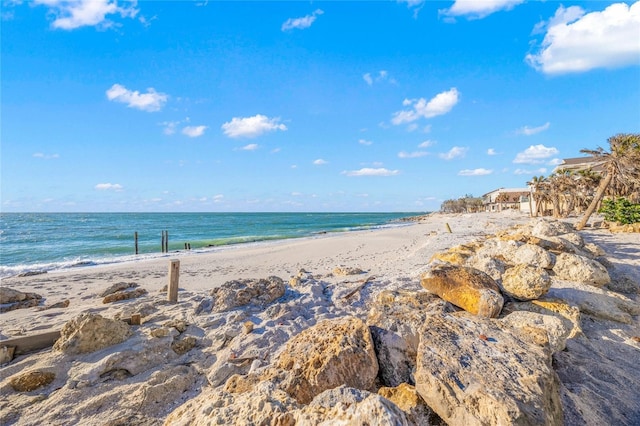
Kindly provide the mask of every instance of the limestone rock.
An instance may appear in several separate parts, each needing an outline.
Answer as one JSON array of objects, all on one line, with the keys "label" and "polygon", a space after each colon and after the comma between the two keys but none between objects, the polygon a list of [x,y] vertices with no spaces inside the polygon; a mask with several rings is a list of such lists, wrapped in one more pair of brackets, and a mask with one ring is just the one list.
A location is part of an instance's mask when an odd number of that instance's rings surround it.
[{"label": "limestone rock", "polygon": [[502,321],[470,316],[462,311],[454,314],[435,314],[428,317],[422,330],[417,362],[416,388],[425,401],[447,424],[464,425],[537,424],[562,424],[563,416],[559,390],[560,383],[551,365],[551,358],[548,349],[518,338],[513,329]]},{"label": "limestone rock", "polygon": [[60,351],[66,354],[78,354],[96,351],[112,345],[120,343],[128,339],[132,334],[129,325],[121,321],[104,318],[98,314],[88,313],[83,313],[78,316],[65,323],[61,331],[61,336],[54,345],[54,350]]},{"label": "limestone rock", "polygon": [[553,271],[559,279],[578,282],[588,284],[599,287],[609,283],[611,279],[605,267],[596,261],[587,258],[579,255],[568,253],[562,253],[557,256],[555,265]]},{"label": "limestone rock", "polygon": [[436,264],[428,271],[422,275],[421,283],[422,287],[436,294],[445,300],[475,315],[486,317],[496,317],[500,312],[504,302],[498,286],[494,280],[485,273],[475,269],[467,267],[442,264]]},{"label": "limestone rock", "polygon": [[570,242],[572,244],[578,248],[584,248],[585,244],[585,242],[583,238],[578,233],[574,232],[558,235],[558,237]]},{"label": "limestone rock", "polygon": [[0,346],[0,365],[6,364],[7,363],[13,360],[14,355],[15,351],[15,346]]},{"label": "limestone rock", "polygon": [[495,280],[500,280],[506,269],[504,262],[496,258],[490,257],[485,254],[476,255],[470,257],[467,261],[466,266],[479,270],[485,273]]},{"label": "limestone rock", "polygon": [[373,303],[367,319],[374,344],[379,366],[379,378],[385,386],[395,387],[404,382],[413,384],[415,381],[413,375],[419,340],[419,331],[427,315],[431,312],[438,312],[445,309],[445,302],[435,295],[424,291],[417,292],[384,290],[379,293]]},{"label": "limestone rock", "polygon": [[389,400],[367,391],[341,386],[336,388],[325,391],[313,399],[308,405],[293,413],[297,426],[310,426],[335,424],[381,426],[392,425],[400,426],[409,424],[402,410]]},{"label": "limestone rock", "polygon": [[143,296],[147,294],[147,290],[141,288],[137,288],[133,290],[129,290],[119,291],[110,294],[103,298],[102,304],[112,303],[118,301],[126,300],[136,298]]},{"label": "limestone rock", "polygon": [[[546,315],[534,312],[521,310],[510,313],[500,320],[504,322],[510,324],[513,328],[521,331],[521,335],[528,335],[531,340],[542,346],[548,344],[552,353],[556,353],[565,349],[567,339],[572,335],[573,329],[573,324],[565,319],[554,315]],[[537,330],[540,330],[545,334],[539,339]]]},{"label": "limestone rock", "polygon": [[547,237],[557,236],[574,232],[573,226],[568,223],[560,221],[554,220],[538,219],[534,224],[531,230],[531,235],[544,238]]},{"label": "limestone rock", "polygon": [[20,309],[38,306],[42,300],[42,296],[35,293],[27,293],[6,287],[0,285],[0,309],[0,313]]},{"label": "limestone rock", "polygon": [[503,276],[501,288],[505,294],[522,301],[537,299],[546,294],[551,286],[551,280],[547,272],[540,267],[533,266],[526,264],[520,264],[507,270]]},{"label": "limestone rock", "polygon": [[171,347],[176,354],[182,355],[190,351],[194,347],[196,346],[197,341],[195,337],[191,336],[187,336],[180,339],[175,340],[171,345]]},{"label": "limestone rock", "polygon": [[30,371],[11,378],[10,383],[11,387],[16,391],[21,392],[29,392],[48,385],[55,379],[55,374],[51,372],[35,371]]},{"label": "limestone rock", "polygon": [[266,279],[249,279],[228,281],[223,286],[213,289],[210,293],[214,300],[212,310],[215,312],[224,312],[242,306],[251,304],[260,306],[264,306],[283,296],[285,291],[285,284],[281,278],[275,276],[271,276]]},{"label": "limestone rock", "polygon": [[169,414],[164,423],[165,426],[207,426],[213,424],[245,426],[262,425],[292,426],[296,424],[292,412],[300,406],[285,392],[276,388],[272,382],[260,382],[252,391],[243,393],[229,393],[221,389],[207,390],[179,407]]},{"label": "limestone rock", "polygon": [[403,383],[396,387],[383,387],[378,390],[378,394],[391,401],[396,405],[404,412],[409,424],[418,426],[439,425],[442,421],[427,405],[414,387],[406,383]]},{"label": "limestone rock", "polygon": [[540,246],[532,244],[523,244],[516,250],[514,255],[515,261],[519,264],[527,264],[546,269],[552,269],[555,262],[551,254]]},{"label": "limestone rock", "polygon": [[507,315],[516,311],[523,311],[532,312],[548,316],[552,316],[562,321],[565,327],[571,330],[567,338],[573,338],[582,335],[580,311],[578,307],[570,304],[566,301],[556,298],[552,298],[547,295],[540,299],[524,302],[514,302],[506,304],[503,310],[503,314]]},{"label": "limestone rock", "polygon": [[373,386],[378,372],[378,365],[371,336],[369,329],[363,321],[354,317],[345,317],[322,321],[298,334],[287,343],[275,362],[276,368],[284,372],[284,379],[279,386],[300,403],[308,403],[317,395],[326,390],[342,385],[363,389],[368,389]]},{"label": "limestone rock", "polygon": [[366,272],[361,269],[357,267],[337,266],[333,271],[334,275],[344,276],[351,275],[358,275],[363,274]]},{"label": "limestone rock", "polygon": [[103,291],[100,295],[100,297],[105,297],[111,294],[122,291],[135,288],[138,287],[138,284],[133,282],[120,282],[112,285]]}]

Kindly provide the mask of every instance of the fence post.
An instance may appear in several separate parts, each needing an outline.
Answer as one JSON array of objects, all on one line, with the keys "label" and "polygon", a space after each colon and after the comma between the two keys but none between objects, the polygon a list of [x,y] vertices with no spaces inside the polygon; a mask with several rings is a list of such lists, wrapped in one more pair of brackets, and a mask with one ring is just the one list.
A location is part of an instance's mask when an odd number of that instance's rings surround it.
[{"label": "fence post", "polygon": [[169,281],[167,295],[168,293],[168,302],[177,302],[178,294],[179,279],[179,275],[180,261],[176,259],[171,259],[169,266]]},{"label": "fence post", "polygon": [[134,236],[135,254],[137,255],[139,253],[138,244],[138,232],[136,231],[134,232]]}]

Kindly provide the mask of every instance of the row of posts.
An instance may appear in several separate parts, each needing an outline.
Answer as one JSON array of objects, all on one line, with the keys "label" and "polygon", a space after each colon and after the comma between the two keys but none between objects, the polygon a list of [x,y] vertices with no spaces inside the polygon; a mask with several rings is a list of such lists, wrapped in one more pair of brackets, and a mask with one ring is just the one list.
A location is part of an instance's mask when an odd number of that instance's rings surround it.
[{"label": "row of posts", "polygon": [[[168,244],[169,246],[169,238],[168,231],[164,230],[163,229],[161,237],[161,253],[168,253],[169,251]],[[135,254],[139,254],[138,234],[137,230],[134,234],[134,238]],[[185,250],[191,250],[191,243],[184,243]]]}]

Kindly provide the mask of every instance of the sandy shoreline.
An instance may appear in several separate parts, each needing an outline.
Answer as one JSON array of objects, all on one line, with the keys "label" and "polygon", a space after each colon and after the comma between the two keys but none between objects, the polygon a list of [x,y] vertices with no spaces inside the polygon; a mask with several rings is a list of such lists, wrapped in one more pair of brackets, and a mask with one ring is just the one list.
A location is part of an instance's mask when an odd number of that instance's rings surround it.
[{"label": "sandy shoreline", "polygon": [[[200,396],[213,395],[232,397],[220,390],[230,376],[266,370],[290,339],[322,321],[349,316],[365,320],[382,292],[424,293],[419,281],[434,254],[458,245],[484,239],[515,225],[531,224],[529,215],[510,211],[498,213],[455,214],[432,214],[406,226],[326,235],[309,238],[236,246],[208,253],[178,253],[170,257],[66,270],[31,276],[4,278],[1,286],[42,295],[42,306],[0,313],[0,341],[57,330],[82,313],[96,313],[106,318],[125,319],[142,312],[142,324],[127,341],[86,355],[67,355],[51,350],[20,356],[0,368],[0,420],[9,424],[36,425],[45,418],[48,424],[162,424],[180,405]],[[604,290],[555,281],[549,293],[562,298],[580,307],[583,335],[566,341],[568,350],[555,353],[554,358],[562,384],[565,423],[598,424],[609,417],[624,425],[640,421],[640,392],[625,385],[640,380],[640,330],[638,294],[616,293],[615,282],[636,288],[640,282],[640,240],[637,234],[615,234],[603,229],[588,229],[579,234],[587,242],[594,242],[603,249],[613,283]],[[275,276],[290,284],[276,303],[213,311],[211,291],[235,280],[265,278]],[[50,385],[22,394],[11,389],[10,378],[31,370],[50,372],[56,376]],[[116,283],[132,283],[149,292],[141,298],[103,304],[101,293]],[[168,304],[162,289],[168,282],[169,258],[181,260],[178,304]],[[190,340],[187,352],[176,351],[172,344]],[[359,274],[336,273],[336,268],[362,270]],[[68,299],[68,307],[40,309]],[[248,321],[257,331],[242,331]],[[289,281],[294,277],[303,277],[299,285]],[[147,402],[153,394],[153,404]]]}]

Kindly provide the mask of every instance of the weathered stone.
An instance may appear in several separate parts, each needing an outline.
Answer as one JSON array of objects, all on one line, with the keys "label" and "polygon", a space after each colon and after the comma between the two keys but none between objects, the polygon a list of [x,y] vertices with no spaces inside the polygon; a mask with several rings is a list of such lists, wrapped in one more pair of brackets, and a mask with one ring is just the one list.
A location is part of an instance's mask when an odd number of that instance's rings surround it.
[{"label": "weathered stone", "polygon": [[584,250],[594,257],[596,258],[602,256],[606,254],[604,250],[601,247],[594,243],[586,243],[584,246]]},{"label": "weathered stone", "polygon": [[252,332],[254,328],[254,323],[250,321],[247,321],[243,323],[243,332],[244,334],[248,334]]},{"label": "weathered stone", "polygon": [[599,318],[629,324],[633,322],[632,316],[640,314],[640,303],[637,302],[621,294],[597,287],[576,282],[562,281],[554,282],[548,294],[550,297],[564,300],[573,305],[577,306],[581,312]]},{"label": "weathered stone", "polygon": [[334,424],[379,426],[388,425],[395,425],[400,426],[409,424],[402,410],[389,400],[378,395],[362,390],[342,386],[324,391],[306,406],[293,413],[297,426],[309,426]]},{"label": "weathered stone", "polygon": [[143,296],[147,294],[147,290],[141,288],[137,288],[133,290],[120,291],[110,294],[103,298],[102,304],[112,303],[118,301],[126,300],[136,298]]},{"label": "weathered stone", "polygon": [[62,308],[66,308],[70,305],[70,301],[71,300],[67,299],[66,300],[42,307],[41,310],[55,309]]},{"label": "weathered stone", "polygon": [[417,362],[416,388],[425,401],[447,424],[465,425],[536,424],[562,424],[563,417],[559,391],[559,380],[551,365],[551,358],[548,349],[519,338],[512,327],[502,321],[470,316],[462,311],[454,314],[435,314],[428,317],[422,330]]},{"label": "weathered stone", "polygon": [[552,269],[555,262],[553,257],[548,251],[537,245],[531,244],[523,244],[515,251],[514,258],[515,262],[519,264],[527,264],[546,269]]},{"label": "weathered stone", "polygon": [[78,316],[65,323],[61,331],[61,336],[54,345],[54,350],[60,351],[66,354],[78,354],[96,351],[112,345],[120,343],[128,339],[132,333],[129,326],[125,322],[104,318],[98,314],[88,313],[83,313]]},{"label": "weathered stone", "polygon": [[505,263],[501,260],[488,256],[485,254],[471,256],[466,262],[466,266],[479,270],[485,273],[495,280],[500,280],[502,276],[506,269]]},{"label": "weathered stone", "polygon": [[562,253],[557,256],[553,271],[559,279],[578,282],[588,284],[599,287],[609,283],[611,279],[605,267],[596,261],[587,258],[579,255],[568,253]]},{"label": "weathered stone", "polygon": [[17,309],[31,308],[39,305],[43,297],[35,293],[27,293],[1,286],[0,289],[0,307],[0,313],[11,311]]},{"label": "weathered stone", "polygon": [[105,297],[111,294],[129,289],[135,288],[138,287],[138,284],[133,282],[120,282],[112,285],[103,291],[100,295],[100,297]]},{"label": "weathered stone", "polygon": [[[515,329],[520,330],[522,335],[528,336],[534,342],[542,346],[548,344],[552,353],[556,353],[565,349],[567,340],[571,335],[573,331],[573,324],[565,319],[558,316],[548,315],[529,311],[522,310],[515,311],[505,316],[501,320],[509,324]],[[537,330],[541,330],[544,334],[540,340]]]},{"label": "weathered stone", "polygon": [[285,285],[282,279],[276,276],[272,276],[265,279],[255,279],[235,280],[226,282],[223,286],[213,289],[210,293],[214,300],[212,310],[215,312],[224,312],[242,306],[251,304],[253,305],[264,306],[283,296],[285,291]]},{"label": "weathered stone", "polygon": [[14,355],[15,351],[15,346],[0,346],[0,365],[7,363],[13,360]]},{"label": "weathered stone", "polygon": [[419,330],[429,312],[439,312],[445,309],[445,302],[435,295],[424,291],[416,292],[384,290],[378,294],[372,306],[367,319],[374,344],[379,366],[379,378],[384,385],[394,387],[404,382],[415,384],[413,375],[419,340]]},{"label": "weathered stone", "polygon": [[516,299],[523,301],[537,299],[546,294],[551,286],[551,280],[546,270],[539,267],[526,264],[520,264],[507,270],[502,278],[501,288],[504,293]]},{"label": "weathered stone", "polygon": [[487,317],[496,317],[500,312],[504,301],[500,293],[500,289],[494,280],[482,271],[467,267],[442,264],[437,264],[422,275],[421,283],[422,287],[436,294],[445,300],[475,315]]},{"label": "weathered stone", "polygon": [[48,385],[55,379],[55,374],[51,372],[35,371],[30,371],[11,378],[9,383],[14,390],[20,392],[29,392]]},{"label": "weathered stone", "polygon": [[475,250],[477,249],[477,245],[460,245],[449,248],[447,251],[435,253],[430,260],[431,263],[435,260],[438,260],[456,265],[463,265],[469,258],[475,254]]},{"label": "weathered stone", "polygon": [[349,275],[358,275],[363,274],[366,272],[361,269],[357,267],[337,266],[333,271],[334,275],[346,276]]},{"label": "weathered stone", "polygon": [[426,404],[423,399],[418,393],[415,387],[405,383],[403,383],[396,387],[383,387],[378,390],[378,394],[394,403],[399,408],[404,412],[409,424],[418,426],[439,425],[442,421]]},{"label": "weathered stone", "polygon": [[195,337],[191,336],[187,336],[180,339],[174,341],[171,345],[171,347],[176,354],[181,355],[186,353],[196,346],[197,341]]},{"label": "weathered stone", "polygon": [[577,306],[571,305],[562,299],[550,298],[547,294],[543,298],[526,302],[513,302],[505,304],[502,314],[507,315],[516,311],[525,311],[532,312],[544,315],[554,316],[562,321],[565,327],[571,330],[567,338],[573,338],[582,334],[580,312]]},{"label": "weathered stone", "polygon": [[243,393],[252,391],[255,386],[260,382],[260,377],[255,374],[239,375],[241,374],[234,374],[228,378],[224,386],[224,391],[231,393]]},{"label": "weathered stone", "polygon": [[498,259],[505,263],[512,265],[516,263],[516,251],[523,243],[516,240],[505,240],[498,238],[492,238],[485,241],[483,246],[476,251],[476,255],[478,256],[494,258]]},{"label": "weathered stone", "polygon": [[207,390],[179,407],[169,414],[164,423],[165,426],[207,426],[212,424],[245,426],[262,425],[287,426],[300,425],[294,421],[292,411],[300,407],[287,393],[279,389],[271,382],[261,382],[249,392],[239,393],[230,393],[221,389]]},{"label": "weathered stone", "polygon": [[569,232],[571,233],[562,234],[557,236],[569,242],[575,246],[582,249],[585,245],[585,242],[583,238],[579,234],[574,232]]},{"label": "weathered stone", "polygon": [[371,336],[369,329],[362,320],[352,317],[344,317],[333,320],[325,320],[303,331],[289,341],[275,362],[276,368],[285,372],[283,381],[279,386],[301,403],[308,403],[317,395],[325,390],[344,385],[361,389],[368,389],[373,386],[378,372],[378,365]]},{"label": "weathered stone", "polygon": [[544,238],[547,237],[557,236],[574,232],[574,227],[570,224],[565,222],[554,220],[538,219],[534,224],[531,230],[531,235]]}]

